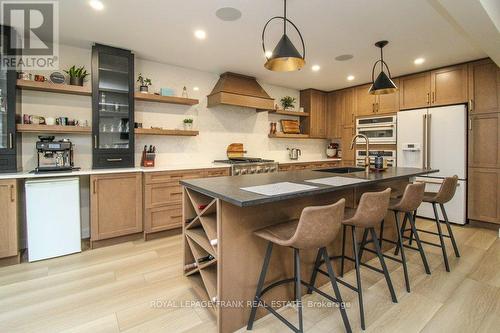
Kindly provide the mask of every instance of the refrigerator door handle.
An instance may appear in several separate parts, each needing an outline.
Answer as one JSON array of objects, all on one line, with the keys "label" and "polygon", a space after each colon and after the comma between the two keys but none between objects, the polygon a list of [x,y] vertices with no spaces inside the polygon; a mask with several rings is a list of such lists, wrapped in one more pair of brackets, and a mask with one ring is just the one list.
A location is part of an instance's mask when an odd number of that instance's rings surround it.
[{"label": "refrigerator door handle", "polygon": [[427,119],[427,126],[426,124],[427,132],[427,137],[426,142],[427,146],[426,149],[427,155],[426,159],[427,163],[427,168],[430,169],[431,167],[430,149],[431,143],[431,130],[430,130],[432,125],[431,120],[431,114],[428,114]]},{"label": "refrigerator door handle", "polygon": [[427,114],[424,114],[423,117],[423,143],[422,148],[423,146],[422,159],[422,168],[426,168],[427,145]]}]

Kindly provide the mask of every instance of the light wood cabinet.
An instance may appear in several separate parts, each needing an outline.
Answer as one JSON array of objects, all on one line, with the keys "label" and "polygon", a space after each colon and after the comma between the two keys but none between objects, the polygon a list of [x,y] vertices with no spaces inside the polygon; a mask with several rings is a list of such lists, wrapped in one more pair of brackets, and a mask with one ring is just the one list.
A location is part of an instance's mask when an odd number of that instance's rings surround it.
[{"label": "light wood cabinet", "polygon": [[[368,116],[382,114],[397,113],[399,110],[399,93],[397,92],[392,94],[376,95],[372,95],[367,92],[371,86],[371,84],[364,85],[354,88],[355,92],[355,107],[357,116]],[[399,79],[392,79],[398,87],[399,85]]]},{"label": "light wood cabinet", "polygon": [[430,72],[424,72],[399,78],[400,85],[399,88],[400,109],[403,110],[408,109],[421,108],[430,106],[431,102],[430,96],[431,84],[431,76]]},{"label": "light wood cabinet", "polygon": [[308,134],[314,138],[326,138],[327,136],[326,128],[327,118],[327,93],[325,92],[313,89],[308,89],[300,92],[300,104],[304,109],[305,112],[309,112],[310,116],[304,119],[301,125],[303,133]]},{"label": "light wood cabinet", "polygon": [[90,200],[91,208],[91,241],[96,241],[110,238],[138,233],[143,230],[142,216],[142,173],[120,173],[118,174],[91,175],[91,196]]},{"label": "light wood cabinet", "polygon": [[330,139],[341,138],[343,123],[342,125],[343,109],[343,97],[341,92],[336,91],[328,93],[327,102],[327,122],[326,126],[327,132],[327,137]]},{"label": "light wood cabinet", "polygon": [[[388,114],[397,113],[399,110],[399,92],[397,92],[390,94],[378,95],[376,101],[376,114]],[[398,88],[400,85],[399,78],[394,78],[393,81]]]},{"label": "light wood cabinet", "polygon": [[473,168],[469,168],[468,179],[468,218],[474,220],[500,224],[500,169]]},{"label": "light wood cabinet", "polygon": [[469,112],[476,114],[498,112],[500,112],[500,68],[491,59],[487,59],[471,63],[468,65],[469,91],[469,96],[471,100],[471,105],[469,105]]},{"label": "light wood cabinet", "polygon": [[500,168],[500,113],[491,113],[487,114],[470,115],[469,123],[469,166],[472,167],[495,168]]},{"label": "light wood cabinet", "polygon": [[431,105],[435,106],[465,103],[468,101],[468,95],[467,64],[453,66],[431,71]]},{"label": "light wood cabinet", "polygon": [[340,166],[341,162],[342,161],[324,161],[320,162],[303,162],[289,163],[279,164],[279,172],[290,171],[304,170],[319,169],[331,168],[333,167]]},{"label": "light wood cabinet", "polygon": [[230,176],[229,168],[216,168],[214,169],[202,169],[145,173],[144,178],[144,231],[146,235],[157,232],[178,228],[182,227],[182,187],[179,182],[181,180],[207,177]]},{"label": "light wood cabinet", "polygon": [[342,161],[351,165],[354,163],[355,159],[355,150],[351,150],[350,148],[351,142],[352,139],[355,134],[355,128],[353,127],[344,127],[342,133],[341,143],[342,155]]},{"label": "light wood cabinet", "polygon": [[18,202],[18,189],[16,180],[0,180],[0,258],[5,258],[15,256],[18,254],[18,216],[17,212]]}]

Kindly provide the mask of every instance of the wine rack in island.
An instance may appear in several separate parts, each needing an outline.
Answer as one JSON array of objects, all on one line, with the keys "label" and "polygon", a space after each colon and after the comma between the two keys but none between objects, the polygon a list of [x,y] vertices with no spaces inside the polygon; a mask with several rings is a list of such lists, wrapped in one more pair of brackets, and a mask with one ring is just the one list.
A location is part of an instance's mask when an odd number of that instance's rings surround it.
[{"label": "wine rack in island", "polygon": [[191,282],[193,290],[202,301],[212,302],[209,308],[217,318],[218,312],[217,303],[219,299],[217,283],[218,279],[217,275],[218,271],[218,217],[217,213],[219,204],[219,200],[185,188],[183,190],[183,223],[184,259],[184,274]]}]

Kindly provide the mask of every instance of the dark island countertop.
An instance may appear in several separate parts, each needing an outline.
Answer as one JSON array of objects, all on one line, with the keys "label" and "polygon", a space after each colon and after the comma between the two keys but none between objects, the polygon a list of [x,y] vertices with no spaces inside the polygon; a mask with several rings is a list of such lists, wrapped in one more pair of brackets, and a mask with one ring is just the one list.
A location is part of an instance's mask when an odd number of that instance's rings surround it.
[{"label": "dark island countertop", "polygon": [[[279,201],[323,193],[325,193],[387,181],[408,178],[438,172],[438,170],[423,169],[417,168],[408,168],[394,167],[382,172],[371,172],[367,175],[364,171],[348,173],[338,173],[308,170],[300,171],[279,172],[275,173],[209,178],[186,180],[182,180],[181,183],[185,187],[212,197],[217,198],[235,205],[242,207],[250,206]],[[268,196],[243,190],[241,188],[269,184],[280,183],[281,182],[288,182],[315,186],[315,188],[292,193]],[[338,186],[324,185],[316,183],[306,182],[308,180],[329,177],[344,177],[365,180],[359,183]]]}]

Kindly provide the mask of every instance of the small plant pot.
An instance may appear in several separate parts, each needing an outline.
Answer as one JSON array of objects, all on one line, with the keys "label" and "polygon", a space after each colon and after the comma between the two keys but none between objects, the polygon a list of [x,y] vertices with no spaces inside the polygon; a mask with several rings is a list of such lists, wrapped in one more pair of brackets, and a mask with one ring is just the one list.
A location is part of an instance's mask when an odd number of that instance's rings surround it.
[{"label": "small plant pot", "polygon": [[84,80],[82,77],[70,77],[70,85],[81,86],[83,86]]},{"label": "small plant pot", "polygon": [[148,86],[140,86],[140,88],[139,88],[141,93],[148,93]]},{"label": "small plant pot", "polygon": [[184,130],[192,130],[193,126],[193,123],[183,123],[184,127]]}]

